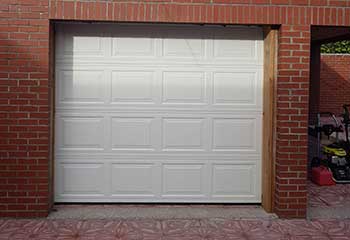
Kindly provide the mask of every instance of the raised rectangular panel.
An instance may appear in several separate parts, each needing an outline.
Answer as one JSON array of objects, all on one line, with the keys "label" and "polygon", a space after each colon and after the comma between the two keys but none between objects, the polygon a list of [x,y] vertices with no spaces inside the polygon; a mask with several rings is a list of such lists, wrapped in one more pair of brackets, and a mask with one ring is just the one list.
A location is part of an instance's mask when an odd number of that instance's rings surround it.
[{"label": "raised rectangular panel", "polygon": [[[178,29],[169,31],[168,32],[163,40],[163,53],[165,57],[193,58],[204,58],[204,41],[201,36],[197,29],[192,29],[186,31],[182,29]],[[182,38],[178,38],[180,31]]]},{"label": "raised rectangular panel", "polygon": [[213,76],[213,90],[214,88],[213,100],[214,104],[254,104],[256,101],[256,95],[257,83],[256,74],[251,72],[216,72]]},{"label": "raised rectangular panel", "polygon": [[258,33],[257,35],[257,30],[246,31],[248,29],[239,28],[235,29],[227,29],[214,31],[214,59],[226,59],[249,60],[255,60],[258,58],[257,39]]},{"label": "raised rectangular panel", "polygon": [[61,176],[59,180],[63,182],[62,185],[62,190],[61,194],[69,194],[78,195],[85,194],[89,195],[94,194],[103,194],[103,189],[105,189],[104,185],[105,183],[104,179],[104,175],[103,164],[78,163],[63,163],[59,166],[61,171],[60,172]]},{"label": "raised rectangular panel", "polygon": [[213,167],[213,173],[212,192],[213,196],[236,196],[249,195],[251,196],[255,194],[255,165],[218,164],[214,164]]},{"label": "raised rectangular panel", "polygon": [[82,55],[83,56],[89,55],[90,56],[102,56],[104,53],[104,47],[102,33],[90,31],[84,26],[82,29],[73,31],[74,30],[66,31],[63,30],[63,34],[60,36],[58,44],[61,48],[58,52],[58,56],[63,52],[64,55],[74,55],[74,57]]},{"label": "raised rectangular panel", "polygon": [[199,118],[201,119],[193,118],[164,118],[163,121],[163,150],[204,150],[204,123],[205,119]]},{"label": "raised rectangular panel", "polygon": [[75,52],[97,52],[101,51],[101,37],[99,36],[73,36],[73,48]]},{"label": "raised rectangular panel", "polygon": [[206,93],[205,87],[206,88],[205,76],[204,72],[163,72],[163,103],[171,103],[188,104],[192,104],[205,103]]},{"label": "raised rectangular panel", "polygon": [[116,34],[112,37],[112,56],[130,57],[134,56],[145,57],[155,57],[156,52],[155,49],[155,39],[152,35],[152,33],[143,32],[136,28],[130,28],[129,30],[125,29],[121,29],[120,33]]},{"label": "raised rectangular panel", "polygon": [[102,117],[63,117],[57,119],[58,123],[58,130],[56,133],[58,140],[59,146],[58,150],[104,150],[104,122]]},{"label": "raised rectangular panel", "polygon": [[218,118],[213,120],[213,150],[240,151],[240,150],[247,151],[256,151],[256,140],[257,136],[256,123],[256,119],[244,118],[226,118],[222,119]]},{"label": "raised rectangular panel", "polygon": [[205,196],[204,190],[205,168],[203,164],[163,164],[163,180],[162,195],[165,196],[181,197],[182,196]]},{"label": "raised rectangular panel", "polygon": [[68,71],[60,71],[58,75],[58,79],[56,80],[58,87],[57,92],[59,103],[103,103],[105,95],[104,75],[104,71],[82,70],[70,70]]},{"label": "raised rectangular panel", "polygon": [[112,95],[112,102],[121,103],[135,102],[140,103],[151,103],[155,101],[155,97],[153,92],[154,84],[154,72],[134,71],[128,71],[116,72],[116,71],[112,73],[112,89],[111,87]]},{"label": "raised rectangular panel", "polygon": [[152,130],[153,118],[124,118],[112,117],[112,125],[111,130],[112,138],[111,142],[113,150],[133,149],[134,150],[150,150],[154,149],[152,139]]},{"label": "raised rectangular panel", "polygon": [[154,182],[155,170],[154,164],[131,163],[131,164],[117,163],[112,165],[112,196],[144,196],[151,197],[155,195],[155,187]]},{"label": "raised rectangular panel", "polygon": [[251,59],[255,58],[255,42],[253,41],[245,40],[247,41],[239,40],[235,40],[225,39],[218,41],[214,41],[214,57],[217,58],[251,58]]}]

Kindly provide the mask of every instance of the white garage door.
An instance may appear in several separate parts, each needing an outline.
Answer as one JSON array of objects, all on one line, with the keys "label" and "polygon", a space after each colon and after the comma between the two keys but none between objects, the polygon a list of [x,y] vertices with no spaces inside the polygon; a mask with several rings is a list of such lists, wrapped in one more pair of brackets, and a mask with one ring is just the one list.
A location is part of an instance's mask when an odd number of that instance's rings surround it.
[{"label": "white garage door", "polygon": [[246,202],[259,203],[261,199],[262,65],[262,32],[260,28],[250,27],[197,26],[177,25],[152,25],[62,24],[57,27],[56,56],[55,178],[55,202],[220,202],[241,203]]}]

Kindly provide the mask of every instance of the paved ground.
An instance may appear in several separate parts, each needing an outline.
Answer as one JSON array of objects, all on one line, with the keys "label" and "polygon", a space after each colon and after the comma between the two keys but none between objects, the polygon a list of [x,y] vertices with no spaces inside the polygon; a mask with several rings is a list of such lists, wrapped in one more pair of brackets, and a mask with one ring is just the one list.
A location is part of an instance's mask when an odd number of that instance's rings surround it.
[{"label": "paved ground", "polygon": [[236,240],[240,239],[253,240],[265,239],[272,240],[310,240],[314,239],[321,240],[350,240],[350,185],[338,185],[330,187],[320,187],[309,183],[309,216],[313,220],[285,220],[277,219],[274,215],[264,214],[258,206],[228,206],[224,205],[208,206],[201,205],[177,206],[158,205],[154,207],[143,205],[134,206],[128,205],[112,206],[108,205],[74,206],[57,206],[58,211],[53,213],[46,219],[0,219],[0,240],[21,240],[30,239],[45,240],[49,239],[66,240],[95,240],[119,240],[134,239],[157,240],[190,240],[209,239]]},{"label": "paved ground", "polygon": [[350,219],[350,184],[339,184],[331,186],[318,186],[310,182],[308,186],[308,217],[312,219],[330,219],[334,218],[341,219]]},{"label": "paved ground", "polygon": [[35,239],[41,240],[52,239],[82,239],[91,240],[96,239],[100,240],[123,239],[168,240],[187,239],[195,240],[204,239],[249,239],[253,240],[257,239],[280,240],[305,239],[309,240],[314,239],[323,240],[327,239],[338,240],[350,239],[350,221],[346,220],[339,221],[333,220],[312,221],[300,220],[244,220],[210,219],[193,220],[185,219],[178,219],[174,220],[66,220],[0,220],[0,239],[18,240]]}]

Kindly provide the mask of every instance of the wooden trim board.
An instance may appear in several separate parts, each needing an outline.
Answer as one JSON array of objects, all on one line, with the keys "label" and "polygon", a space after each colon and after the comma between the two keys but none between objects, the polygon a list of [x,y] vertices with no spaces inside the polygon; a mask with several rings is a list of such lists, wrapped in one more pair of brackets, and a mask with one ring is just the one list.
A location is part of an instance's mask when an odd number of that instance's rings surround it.
[{"label": "wooden trim board", "polygon": [[54,206],[54,175],[55,157],[54,153],[55,137],[55,23],[52,21],[50,21],[49,26],[49,72],[50,102],[50,145],[49,168],[49,212]]},{"label": "wooden trim board", "polygon": [[273,212],[274,208],[275,175],[275,136],[276,118],[275,111],[276,87],[277,65],[278,30],[271,27],[264,27],[264,68],[263,91],[263,123],[262,166],[262,206],[268,213]]}]

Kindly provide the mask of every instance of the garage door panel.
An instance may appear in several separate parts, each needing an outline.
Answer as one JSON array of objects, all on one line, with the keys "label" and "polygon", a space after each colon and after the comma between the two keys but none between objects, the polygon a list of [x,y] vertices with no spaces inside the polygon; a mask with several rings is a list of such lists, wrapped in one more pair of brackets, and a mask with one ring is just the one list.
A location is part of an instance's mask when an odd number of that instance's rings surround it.
[{"label": "garage door panel", "polygon": [[72,55],[74,54],[75,56],[80,55],[97,56],[101,56],[105,55],[103,50],[104,46],[102,38],[98,35],[98,36],[85,35],[73,36],[70,37],[68,32],[65,37],[64,35],[64,40],[62,45],[63,47],[63,53],[66,55]]},{"label": "garage door panel", "polygon": [[133,70],[125,71],[120,71],[112,70],[111,93],[111,103],[135,103],[144,105],[147,104],[155,104],[157,99],[155,89],[156,80],[154,71],[131,71]]},{"label": "garage door panel", "polygon": [[155,38],[151,38],[144,35],[142,36],[120,37],[114,36],[112,39],[112,52],[113,56],[119,57],[126,56],[131,57],[129,56],[142,57],[156,57]]},{"label": "garage door panel", "polygon": [[240,151],[244,152],[248,151],[253,152],[260,152],[260,148],[258,148],[258,144],[261,142],[259,138],[261,125],[259,123],[260,118],[232,118],[234,117],[229,118],[225,117],[226,118],[217,118],[213,119],[213,142],[212,149],[215,151]]},{"label": "garage door panel", "polygon": [[56,140],[58,148],[57,151],[67,151],[65,150],[74,151],[83,151],[104,150],[105,146],[104,132],[105,126],[105,121],[104,117],[93,116],[79,117],[63,116],[59,116],[56,120]]},{"label": "garage door panel", "polygon": [[96,29],[92,30],[88,25],[80,25],[78,31],[75,27],[69,26],[57,26],[57,32],[59,32],[58,39],[57,43],[60,50],[56,52],[58,58],[67,58],[63,56],[78,57],[84,57],[88,56],[93,57],[103,57],[105,54],[105,49],[107,46],[102,29],[96,31]]},{"label": "garage door panel", "polygon": [[105,102],[105,80],[104,71],[98,70],[58,70],[56,79],[58,84],[57,88],[58,100],[59,100],[58,104],[66,103],[70,104],[83,103],[87,103],[92,104],[96,103],[100,104]]},{"label": "garage door panel", "polygon": [[[184,33],[184,38],[179,38],[175,36],[179,34],[175,31],[173,32],[168,32],[166,35],[167,39],[162,40],[163,49],[162,55],[166,58],[184,58],[201,59],[205,59],[205,42],[198,33]],[[194,37],[198,37],[199,39],[194,39]]]},{"label": "garage door panel", "polygon": [[[260,103],[260,99],[256,99],[262,97],[257,94],[261,89],[261,85],[259,84],[258,77],[256,72],[248,71],[244,72],[240,71],[234,72],[218,72],[213,72],[213,103],[216,105],[245,105],[249,104],[257,107],[257,103]],[[235,81],[231,80],[235,78]]]},{"label": "garage door panel", "polygon": [[190,197],[192,198],[205,197],[206,193],[205,188],[205,184],[206,168],[205,164],[201,164],[187,163],[188,164],[180,163],[176,164],[163,164],[162,169],[162,197],[169,198],[186,198]]},{"label": "garage door panel", "polygon": [[243,41],[239,39],[228,39],[224,37],[228,37],[226,33],[225,35],[216,35],[215,37],[220,39],[221,38],[223,40],[219,41],[214,41],[214,54],[213,54],[216,59],[237,59],[242,58],[253,59],[257,58],[256,51],[256,46],[255,42],[251,41]]},{"label": "garage door panel", "polygon": [[112,117],[112,123],[111,130],[112,137],[111,142],[112,146],[112,150],[155,150],[156,146],[156,142],[155,135],[154,131],[156,131],[155,118],[149,118],[137,117],[133,118],[123,117]]},{"label": "garage door panel", "polygon": [[59,150],[64,151],[78,151],[82,154],[86,153],[89,154],[93,151],[102,151],[106,153],[110,153],[123,151],[154,152],[158,153],[165,152],[183,153],[188,152],[200,152],[218,154],[230,154],[234,153],[238,154],[260,154],[261,117],[257,117],[253,114],[250,115],[246,113],[236,114],[221,114],[213,113],[209,116],[203,117],[202,113],[195,114],[191,113],[187,114],[167,114],[156,112],[149,112],[144,114],[120,113],[116,115],[115,113],[95,113],[95,115],[83,113],[77,115],[68,112],[56,117],[56,140]]},{"label": "garage door panel", "polygon": [[242,63],[249,64],[262,62],[262,42],[263,38],[261,29],[252,27],[247,31],[248,27],[228,27],[222,30],[219,26],[206,27],[201,29],[196,26],[164,27],[153,27],[148,25],[138,26],[133,25],[117,26],[110,27],[101,25],[97,28],[86,25],[77,27],[72,24],[72,26],[65,25],[56,29],[60,34],[58,44],[62,51],[58,52],[57,58],[61,59],[68,56],[81,59],[88,57],[93,57],[99,59],[109,57],[115,59],[119,58],[125,60],[129,58],[135,61],[149,59],[153,59],[167,61],[179,60],[195,62],[202,60],[209,62],[215,61],[224,63],[230,60],[238,60]]},{"label": "garage door panel", "polygon": [[147,109],[158,108],[163,108],[168,111],[174,110],[178,107],[207,110],[216,110],[225,108],[233,112],[250,110],[261,111],[262,97],[262,83],[261,85],[262,72],[251,67],[246,69],[210,68],[200,71],[196,68],[190,67],[184,68],[172,67],[173,71],[169,71],[160,67],[155,70],[142,66],[138,67],[137,71],[126,68],[115,69],[115,67],[103,69],[95,67],[96,71],[86,67],[76,66],[74,68],[58,67],[56,76],[57,82],[56,94],[57,96],[57,107],[69,107],[80,106],[98,110],[104,107],[110,109],[111,111],[118,110],[118,105],[125,105],[132,107],[138,107],[143,111]]},{"label": "garage door panel", "polygon": [[262,33],[261,28],[196,26],[108,24],[91,25],[77,24],[62,24],[57,30],[56,81],[55,153],[56,161],[56,201],[63,202],[130,202],[261,202],[260,192],[262,105]]},{"label": "garage door panel", "polygon": [[[216,164],[214,163],[212,167],[213,174],[212,183],[212,193],[214,198],[229,198],[233,196],[240,197],[247,197],[256,198],[256,190],[258,186],[256,186],[256,165],[250,165],[228,164],[220,163]],[[239,179],[239,181],[236,180]]]},{"label": "garage door panel", "polygon": [[189,72],[179,71],[177,72],[163,72],[163,78],[162,83],[163,89],[162,96],[162,103],[168,103],[191,104],[197,103],[202,104],[206,103],[207,99],[206,94],[207,90],[205,74],[204,72]]},{"label": "garage door panel", "polygon": [[[220,202],[260,202],[258,182],[259,174],[255,171],[260,167],[256,165],[256,158],[252,158],[248,161],[240,159],[235,162],[210,159],[210,161],[194,160],[189,156],[171,160],[165,158],[155,162],[152,158],[132,158],[128,160],[123,157],[119,157],[124,160],[116,161],[114,158],[106,159],[104,166],[96,163],[100,159],[93,158],[89,159],[85,158],[77,159],[66,157],[62,164],[57,168],[61,168],[70,169],[69,173],[61,169],[59,174],[56,179],[66,181],[59,185],[64,187],[56,189],[56,201],[63,202],[69,201],[76,202],[80,202],[87,198],[93,202],[100,201],[104,202],[115,201],[125,202],[130,201],[141,202],[145,201],[154,202],[164,201],[173,202],[195,201],[202,202]],[[95,182],[90,184],[92,178]],[[79,182],[74,179],[79,177]]]},{"label": "garage door panel", "polygon": [[94,197],[101,196],[105,196],[105,179],[100,176],[104,176],[104,165],[95,163],[63,163],[57,166],[60,174],[57,179],[57,180],[61,182],[59,192],[59,197],[67,195],[74,196],[80,196],[85,195],[85,197],[94,196]]},{"label": "garage door panel", "polygon": [[131,162],[127,163],[113,163],[111,167],[111,171],[112,181],[111,191],[112,197],[131,198],[151,198],[157,196],[157,181],[159,181],[157,174],[157,168],[156,164],[148,163],[133,163]]},{"label": "garage door panel", "polygon": [[207,120],[203,118],[163,118],[163,135],[162,139],[163,141],[163,145],[162,149],[166,151],[186,151],[190,150],[195,151],[206,151],[206,146],[205,141],[208,137],[206,133],[207,129]]},{"label": "garage door panel", "polygon": [[252,30],[247,32],[245,28],[238,28],[233,31],[230,31],[226,29],[217,29],[214,31],[213,52],[213,57],[217,60],[239,59],[244,61],[245,60],[262,60],[262,55],[260,49],[261,49],[262,39],[261,29],[250,29]]}]

